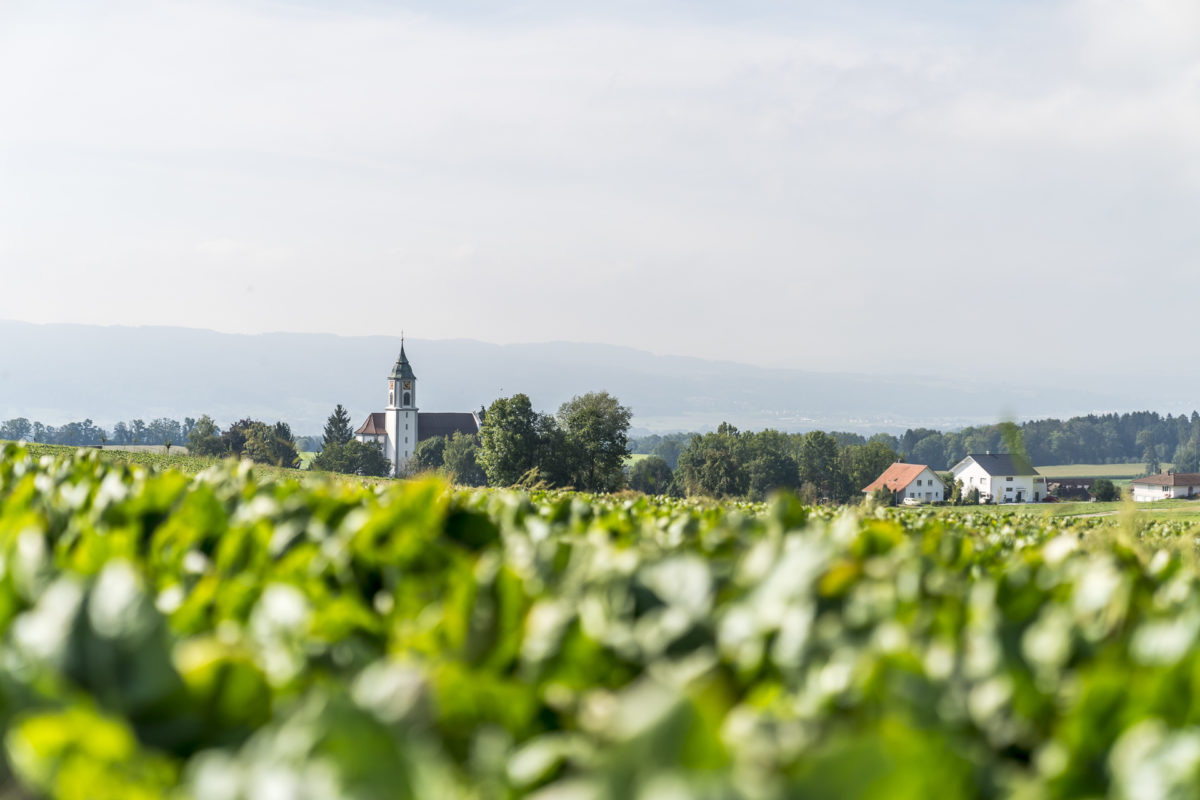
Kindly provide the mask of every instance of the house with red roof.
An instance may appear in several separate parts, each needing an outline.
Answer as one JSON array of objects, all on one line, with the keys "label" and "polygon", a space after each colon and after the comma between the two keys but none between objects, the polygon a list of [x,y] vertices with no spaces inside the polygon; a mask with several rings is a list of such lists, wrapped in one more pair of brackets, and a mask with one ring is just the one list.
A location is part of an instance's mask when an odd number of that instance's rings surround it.
[{"label": "house with red roof", "polygon": [[885,488],[892,491],[898,503],[908,499],[921,502],[937,502],[945,499],[945,486],[937,474],[927,465],[897,462],[888,467],[876,480],[862,490],[868,495],[881,488]]}]

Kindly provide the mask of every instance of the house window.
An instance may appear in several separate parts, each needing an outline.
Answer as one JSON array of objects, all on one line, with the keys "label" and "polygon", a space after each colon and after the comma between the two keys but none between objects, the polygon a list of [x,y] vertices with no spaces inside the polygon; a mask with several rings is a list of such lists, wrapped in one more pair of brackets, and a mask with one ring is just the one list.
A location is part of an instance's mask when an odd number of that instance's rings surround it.
[{"label": "house window", "polygon": [[917,487],[922,485],[922,482],[919,478],[916,482]]},{"label": "house window", "polygon": [[1006,481],[1011,482],[1013,481],[1013,477],[1012,476],[1008,476],[1007,478],[1006,476]]}]

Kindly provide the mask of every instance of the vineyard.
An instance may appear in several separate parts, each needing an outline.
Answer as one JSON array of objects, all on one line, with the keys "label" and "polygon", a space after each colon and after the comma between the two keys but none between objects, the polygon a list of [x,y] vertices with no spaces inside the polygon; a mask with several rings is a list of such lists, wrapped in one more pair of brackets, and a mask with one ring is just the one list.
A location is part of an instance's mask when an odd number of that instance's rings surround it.
[{"label": "vineyard", "polygon": [[807,508],[786,497],[767,504],[705,505],[656,498],[453,490],[441,483],[263,479],[246,463],[197,464],[197,473],[4,444],[0,457],[0,798],[263,800],[302,798],[730,798],[1187,797],[1200,791],[1200,581],[1194,525],[1134,516],[1069,520],[999,513]]}]

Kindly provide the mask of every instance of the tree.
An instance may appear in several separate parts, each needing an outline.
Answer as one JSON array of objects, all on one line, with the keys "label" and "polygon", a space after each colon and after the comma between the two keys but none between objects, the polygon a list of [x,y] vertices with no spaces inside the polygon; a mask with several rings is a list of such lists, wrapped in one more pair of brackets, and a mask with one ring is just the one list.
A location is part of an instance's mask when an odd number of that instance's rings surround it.
[{"label": "tree", "polygon": [[763,451],[747,464],[747,478],[749,494],[753,497],[761,499],[777,489],[797,489],[800,485],[798,463],[794,457],[773,449]]},{"label": "tree", "polygon": [[443,452],[443,468],[450,480],[457,484],[468,486],[480,486],[487,484],[487,477],[478,462],[479,446],[475,436],[455,431],[445,444]]},{"label": "tree", "polygon": [[444,453],[448,438],[444,436],[434,436],[419,442],[414,450],[412,465],[414,469],[418,471],[433,470],[441,468],[444,463]]},{"label": "tree", "polygon": [[743,465],[740,435],[737,428],[727,423],[722,423],[715,432],[694,437],[680,455],[675,475],[676,484],[688,495],[699,495],[719,498],[744,495],[748,488],[748,477]]},{"label": "tree", "polygon": [[496,486],[508,486],[517,483],[523,476],[537,465],[540,414],[534,411],[527,395],[517,394],[510,398],[500,398],[493,402],[487,411],[479,435],[480,441],[478,462],[486,474],[489,484]]},{"label": "tree", "polygon": [[118,422],[114,425],[113,432],[113,440],[115,444],[129,444],[132,440],[131,434],[127,426],[124,422]]},{"label": "tree", "polygon": [[0,439],[13,440],[25,440],[29,439],[33,427],[27,418],[20,417],[4,422],[0,429]]},{"label": "tree", "polygon": [[671,469],[675,469],[680,455],[690,440],[695,434],[671,434],[661,438],[659,442],[653,446],[650,453],[663,459]]},{"label": "tree", "polygon": [[1200,446],[1194,437],[1176,447],[1173,459],[1172,469],[1178,473],[1193,473],[1200,472]]},{"label": "tree", "polygon": [[263,463],[286,467],[295,467],[300,459],[289,427],[286,423],[278,422],[273,426],[258,421],[243,419],[226,431],[232,443],[237,437],[241,438],[241,450],[235,450],[231,445],[231,451],[259,463]]},{"label": "tree", "polygon": [[651,495],[665,494],[671,485],[673,474],[671,469],[666,460],[658,456],[651,455],[635,462],[630,469],[629,480],[630,488]]},{"label": "tree", "polygon": [[1119,499],[1120,493],[1118,489],[1110,479],[1104,478],[1099,478],[1094,482],[1092,491],[1096,500],[1101,501],[1111,501]]},{"label": "tree", "polygon": [[838,451],[836,441],[823,431],[813,431],[803,436],[800,448],[799,469],[801,481],[815,484],[821,497],[838,500],[846,498],[849,493],[848,481],[838,468]]},{"label": "tree", "polygon": [[557,416],[558,427],[563,431],[568,459],[567,470],[570,482],[578,489],[589,491],[607,491],[618,487],[623,477],[622,467],[629,454],[628,433],[633,411],[607,392],[590,392],[576,397],[560,406]]},{"label": "tree", "polygon": [[1160,474],[1161,468],[1156,446],[1154,431],[1150,429],[1144,429],[1138,432],[1135,440],[1137,445],[1143,448],[1142,455],[1142,459],[1146,465],[1146,475]]},{"label": "tree", "polygon": [[347,471],[357,475],[365,476],[384,477],[392,473],[392,464],[384,453],[381,445],[374,443],[362,442],[352,439],[341,446],[343,451],[345,460],[349,468]]},{"label": "tree", "polygon": [[349,413],[341,404],[337,404],[334,410],[328,418],[324,430],[322,449],[334,444],[341,445],[351,440],[353,435]]},{"label": "tree", "polygon": [[260,424],[249,418],[244,418],[232,424],[221,434],[224,451],[235,456],[241,456],[245,446],[248,432],[253,425]]},{"label": "tree", "polygon": [[363,442],[352,439],[342,444],[331,444],[325,447],[315,456],[310,464],[308,469],[364,476],[382,477],[391,474],[391,463],[383,452],[380,444]]},{"label": "tree", "polygon": [[209,457],[222,455],[225,451],[225,446],[220,436],[220,432],[213,420],[207,415],[202,415],[193,427],[187,438],[189,453],[192,455]]},{"label": "tree", "polygon": [[838,457],[839,468],[855,491],[863,489],[870,484],[898,459],[897,454],[881,440],[873,439],[862,445],[851,445],[843,449]]}]

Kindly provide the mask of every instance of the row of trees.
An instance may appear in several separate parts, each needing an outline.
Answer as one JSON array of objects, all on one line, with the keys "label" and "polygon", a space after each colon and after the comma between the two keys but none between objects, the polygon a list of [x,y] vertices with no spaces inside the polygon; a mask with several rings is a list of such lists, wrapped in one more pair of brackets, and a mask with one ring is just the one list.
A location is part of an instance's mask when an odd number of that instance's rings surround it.
[{"label": "row of trees", "polygon": [[435,437],[422,441],[415,450],[413,466],[419,470],[440,470],[460,484],[503,486],[537,484],[598,492],[619,489],[624,483],[623,466],[629,454],[628,435],[632,411],[607,392],[593,392],[573,397],[553,415],[535,411],[527,394],[497,399],[483,413],[483,422],[478,437],[457,433],[449,437]]},{"label": "row of trees", "polygon": [[246,418],[234,423],[222,432],[209,416],[203,415],[192,428],[186,440],[190,454],[209,457],[244,457],[256,462],[286,467],[296,467],[300,461],[294,437],[288,424],[283,422],[271,424]]},{"label": "row of trees", "polygon": [[0,439],[13,440],[24,440],[41,443],[78,446],[111,444],[120,445],[155,445],[178,444],[186,440],[197,424],[197,419],[187,417],[182,422],[169,418],[153,419],[148,423],[141,419],[134,419],[127,422],[117,422],[110,431],[94,424],[90,418],[80,422],[70,422],[57,427],[19,417],[0,422]]},{"label": "row of trees", "polygon": [[865,440],[860,437],[846,438],[844,444],[836,436],[820,431],[798,434],[789,434],[769,429],[758,432],[742,432],[732,425],[722,424],[715,432],[692,437],[680,455],[673,476],[673,491],[684,494],[718,497],[745,496],[758,499],[777,489],[797,490],[805,499],[844,502],[860,496],[861,490],[898,458],[897,453],[882,439]]},{"label": "row of trees", "polygon": [[[1190,415],[1164,416],[1150,412],[1077,416],[1067,420],[1049,419],[1030,421],[1017,425],[1024,448],[1035,464],[1118,463],[1146,461],[1150,472],[1158,472],[1161,463],[1170,461],[1178,472],[1200,472],[1200,414],[1194,411]],[[1003,426],[993,425],[946,433],[924,428],[907,430],[897,441],[897,449],[910,462],[927,464],[936,469],[947,469],[970,453],[996,451],[1004,448]]]}]

